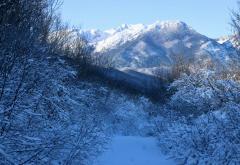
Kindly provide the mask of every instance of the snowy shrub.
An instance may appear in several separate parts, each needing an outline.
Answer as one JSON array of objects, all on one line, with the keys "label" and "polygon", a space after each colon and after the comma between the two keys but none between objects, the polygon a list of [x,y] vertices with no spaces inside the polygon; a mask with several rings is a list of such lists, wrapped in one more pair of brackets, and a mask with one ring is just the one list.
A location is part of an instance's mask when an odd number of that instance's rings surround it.
[{"label": "snowy shrub", "polygon": [[101,99],[97,100],[98,104],[97,110],[100,111],[103,115],[108,129],[107,133],[111,135],[115,134],[127,136],[140,135],[146,136],[148,134],[152,132],[153,128],[153,126],[149,124],[148,114],[147,109],[151,106],[151,102],[147,99],[143,97],[138,98],[140,97],[132,98],[132,97],[125,94],[119,93],[119,91],[116,91],[112,90],[112,93],[108,96],[106,101],[102,102]]},{"label": "snowy shrub", "polygon": [[184,114],[197,114],[210,111],[215,110],[221,107],[230,102],[240,103],[240,84],[231,80],[222,80],[218,78],[214,73],[208,72],[202,72],[200,73],[192,74],[188,76],[186,75],[172,83],[169,90],[174,92],[170,99],[169,106],[173,109],[179,111]]},{"label": "snowy shrub", "polygon": [[240,128],[239,124],[240,120],[240,104],[228,103],[217,111],[206,114],[201,116],[194,120],[190,122],[184,119],[177,122],[169,123],[163,125],[160,123],[158,123],[157,128],[159,143],[161,147],[162,151],[169,155],[175,159],[177,163],[182,164],[240,164]]},{"label": "snowy shrub", "polygon": [[160,145],[162,150],[171,156],[180,164],[240,164],[240,152],[239,148],[240,130],[239,124],[240,118],[240,86],[239,82],[227,79],[222,79],[213,72],[202,72],[200,73],[192,74],[188,76],[185,75],[171,84],[170,89],[173,94],[167,106],[168,111],[174,110],[183,117],[178,116],[178,120],[170,120],[167,117],[165,120],[161,120],[156,123],[156,130]]},{"label": "snowy shrub", "polygon": [[[95,112],[93,113],[94,108],[82,104],[82,100],[87,100],[80,92],[74,95],[72,91],[78,89],[79,84],[69,85],[72,81],[77,82],[76,75],[76,70],[69,66],[65,58],[60,56],[67,53],[70,47],[66,47],[66,42],[71,40],[68,35],[60,35],[51,40],[51,35],[62,33],[52,32],[60,30],[63,26],[55,11],[59,4],[59,0],[2,0],[0,3],[0,164],[44,164],[63,163],[70,164],[74,163],[81,164],[85,164],[101,150],[105,141],[105,137],[103,133],[104,125],[100,116]],[[72,43],[73,48],[70,52],[71,56],[75,56],[75,62],[83,68],[88,61],[87,56],[90,50],[80,36],[75,38]]]},{"label": "snowy shrub", "polygon": [[[48,60],[34,61],[34,69],[29,70],[28,79],[22,82],[21,95],[19,95],[11,109],[6,109],[11,94],[4,93],[3,99],[0,102],[0,120],[1,127],[0,144],[0,164],[33,164],[64,163],[73,164],[71,163],[86,164],[103,149],[107,139],[104,133],[104,126],[103,119],[93,107],[89,107],[83,104],[79,99],[89,102],[88,97],[82,94],[81,90],[85,92],[89,89],[84,88],[77,84],[71,85],[71,82],[76,80],[71,67],[67,66],[62,66],[62,59],[56,58],[50,67],[48,64]],[[38,77],[35,87],[25,92],[27,86],[31,84],[31,80],[34,76]],[[8,86],[15,86],[11,82]]]}]

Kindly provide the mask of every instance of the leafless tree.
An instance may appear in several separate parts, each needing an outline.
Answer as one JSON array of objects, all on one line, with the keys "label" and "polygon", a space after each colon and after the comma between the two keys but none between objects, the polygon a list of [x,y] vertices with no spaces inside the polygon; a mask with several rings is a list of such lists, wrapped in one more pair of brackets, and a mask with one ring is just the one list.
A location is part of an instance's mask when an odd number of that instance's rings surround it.
[{"label": "leafless tree", "polygon": [[[63,101],[56,103],[55,98],[64,98],[56,93],[56,82],[61,83],[63,80],[56,76],[62,67],[57,60],[62,54],[76,59],[82,68],[89,62],[84,58],[88,55],[88,49],[83,49],[86,45],[85,41],[79,36],[71,36],[75,33],[68,33],[67,26],[62,23],[55,11],[61,1],[55,0],[2,0],[0,3],[0,144],[0,164],[21,164],[42,163],[44,161],[49,163],[53,158],[52,153],[62,152],[62,150],[70,151],[69,147],[88,153],[93,152],[95,148],[89,143],[98,144],[97,131],[100,131],[94,126],[90,127],[87,123],[80,125],[88,131],[92,129],[92,134],[84,132],[78,132],[80,137],[87,139],[92,139],[97,141],[90,141],[84,148],[79,148],[81,140],[78,143],[71,144],[66,145],[70,137],[69,132],[64,129],[68,123],[60,116],[70,113],[69,106],[63,105]],[[49,56],[54,60],[53,64],[49,66]],[[75,150],[72,150],[74,154],[69,159],[75,159]],[[75,132],[73,140],[76,136],[77,132]],[[63,70],[60,74],[65,74]]]},{"label": "leafless tree", "polygon": [[234,9],[231,14],[232,14],[231,25],[233,29],[234,35],[234,42],[236,43],[234,43],[239,50],[240,46],[240,1],[237,2],[238,6],[238,10],[234,11]]}]

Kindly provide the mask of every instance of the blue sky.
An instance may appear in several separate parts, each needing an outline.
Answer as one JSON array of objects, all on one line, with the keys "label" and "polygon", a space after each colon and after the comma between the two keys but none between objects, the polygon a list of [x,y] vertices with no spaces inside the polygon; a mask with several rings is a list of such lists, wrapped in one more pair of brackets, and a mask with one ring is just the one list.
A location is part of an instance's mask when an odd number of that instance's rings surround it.
[{"label": "blue sky", "polygon": [[72,25],[81,27],[84,29],[99,29],[103,30],[120,26],[122,24],[133,24],[140,23],[149,24],[159,20],[179,20],[185,22],[199,32],[213,38],[228,34],[231,32],[231,28],[229,24],[230,20],[230,10],[234,8],[236,9],[237,0],[64,0],[64,2],[61,11],[63,19]]}]

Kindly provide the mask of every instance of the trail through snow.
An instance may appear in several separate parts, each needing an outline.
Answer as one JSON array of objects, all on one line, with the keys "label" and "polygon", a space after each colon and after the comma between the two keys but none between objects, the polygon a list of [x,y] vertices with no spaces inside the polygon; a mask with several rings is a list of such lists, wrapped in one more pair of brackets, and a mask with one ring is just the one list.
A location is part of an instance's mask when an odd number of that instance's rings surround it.
[{"label": "trail through snow", "polygon": [[108,150],[101,156],[100,157],[95,164],[96,165],[169,165],[176,164],[171,160],[170,160],[165,156],[162,155],[158,146],[157,145],[156,139],[150,137],[146,137],[124,136],[117,136],[115,137],[114,137],[111,144],[110,145]]}]

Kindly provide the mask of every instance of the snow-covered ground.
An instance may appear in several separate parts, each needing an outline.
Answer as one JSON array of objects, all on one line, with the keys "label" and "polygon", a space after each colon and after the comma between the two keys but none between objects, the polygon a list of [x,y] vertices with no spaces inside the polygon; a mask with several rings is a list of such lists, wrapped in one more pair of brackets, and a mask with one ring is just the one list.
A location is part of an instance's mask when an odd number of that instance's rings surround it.
[{"label": "snow-covered ground", "polygon": [[109,145],[109,147],[99,158],[95,163],[95,165],[169,165],[176,164],[171,160],[169,159],[160,152],[156,139],[149,137],[127,136],[115,136],[112,140],[112,141]]}]

